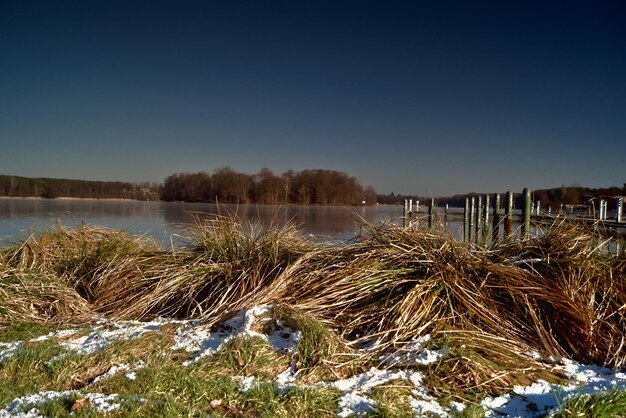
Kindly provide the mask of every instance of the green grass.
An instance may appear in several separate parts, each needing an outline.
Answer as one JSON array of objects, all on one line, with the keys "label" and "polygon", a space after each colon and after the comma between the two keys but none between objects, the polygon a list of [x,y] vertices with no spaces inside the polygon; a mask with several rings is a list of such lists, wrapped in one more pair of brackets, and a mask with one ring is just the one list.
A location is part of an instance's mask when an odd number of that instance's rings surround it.
[{"label": "green grass", "polygon": [[35,323],[19,321],[0,326],[0,342],[4,342],[25,341],[46,335],[51,332],[56,331],[60,329],[60,325],[55,323]]},{"label": "green grass", "polygon": [[412,385],[406,381],[394,381],[388,383],[383,386],[379,386],[372,389],[365,395],[377,403],[377,407],[369,414],[372,417],[388,418],[387,417],[409,418],[415,415],[409,403]]},{"label": "green grass", "polygon": [[589,395],[579,395],[566,401],[560,413],[553,415],[557,418],[583,417],[598,418],[626,417],[626,390],[613,390],[603,394]]},{"label": "green grass", "polygon": [[[204,357],[190,366],[181,365],[187,356],[169,349],[173,343],[170,333],[154,332],[133,340],[115,342],[98,354],[80,355],[63,350],[54,340],[24,344],[16,355],[0,363],[0,381],[7,383],[0,386],[0,405],[4,405],[16,398],[37,392],[78,390],[88,392],[118,395],[121,408],[109,416],[119,416],[239,416],[288,417],[295,416],[335,416],[339,394],[335,390],[323,388],[293,388],[284,392],[277,391],[272,382],[278,374],[290,365],[290,356],[276,353],[267,342],[259,338],[238,337],[230,341],[216,355]],[[84,397],[79,393],[36,406],[45,416],[65,416],[76,401]],[[140,360],[144,366],[135,371],[137,379],[129,380],[123,372],[89,386],[94,378],[108,371],[112,365],[137,364]],[[259,383],[247,391],[241,391],[239,379],[244,376],[255,376]],[[75,411],[75,416],[101,416],[93,407],[87,405]]]}]

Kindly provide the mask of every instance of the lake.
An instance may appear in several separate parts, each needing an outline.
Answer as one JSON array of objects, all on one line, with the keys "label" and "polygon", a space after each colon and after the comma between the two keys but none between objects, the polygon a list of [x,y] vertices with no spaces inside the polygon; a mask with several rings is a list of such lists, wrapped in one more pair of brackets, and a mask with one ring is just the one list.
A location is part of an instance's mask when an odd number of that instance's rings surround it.
[{"label": "lake", "polygon": [[[169,246],[172,240],[194,222],[194,215],[207,216],[219,212],[216,204],[168,202],[156,202],[116,200],[26,199],[0,199],[0,246],[5,246],[20,239],[24,239],[34,232],[44,230],[53,226],[58,222],[65,227],[72,228],[84,223],[91,225],[126,231],[135,234],[151,236],[164,245]],[[360,217],[371,223],[377,224],[384,220],[399,220],[402,216],[402,206],[331,207],[287,205],[283,206],[259,205],[237,205],[219,204],[219,210],[223,213],[229,211],[238,213],[243,219],[268,225],[272,222],[277,226],[281,226],[291,221],[300,226],[304,234],[310,234],[321,240],[337,240],[346,241],[354,237],[359,231],[356,220]]]}]

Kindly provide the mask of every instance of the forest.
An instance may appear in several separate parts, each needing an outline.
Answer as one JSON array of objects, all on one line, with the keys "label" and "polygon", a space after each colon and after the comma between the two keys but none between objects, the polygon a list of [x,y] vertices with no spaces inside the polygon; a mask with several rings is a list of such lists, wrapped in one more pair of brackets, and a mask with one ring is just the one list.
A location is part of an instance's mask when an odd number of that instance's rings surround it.
[{"label": "forest", "polygon": [[53,198],[61,197],[80,198],[94,198],[99,199],[112,198],[146,200],[159,197],[153,193],[157,184],[138,184],[125,182],[90,181],[86,180],[43,178],[33,178],[4,175],[0,175],[0,196],[13,197],[30,197]]},{"label": "forest", "polygon": [[212,174],[205,172],[172,174],[166,178],[161,189],[161,199],[167,201],[206,202],[239,203],[326,205],[343,205],[376,204],[377,193],[372,186],[363,187],[356,178],[340,171],[319,169],[298,171],[290,170],[278,175],[268,168],[264,168],[257,173],[252,175],[239,172],[229,167],[217,168]]}]

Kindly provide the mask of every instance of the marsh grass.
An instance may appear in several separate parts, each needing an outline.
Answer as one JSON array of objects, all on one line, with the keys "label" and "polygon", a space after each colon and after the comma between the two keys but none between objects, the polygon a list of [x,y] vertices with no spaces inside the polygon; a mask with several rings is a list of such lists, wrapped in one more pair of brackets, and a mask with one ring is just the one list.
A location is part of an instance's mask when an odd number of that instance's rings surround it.
[{"label": "marsh grass", "polygon": [[89,303],[72,287],[65,281],[53,273],[42,271],[23,270],[9,267],[0,271],[0,325],[26,321],[44,323],[49,321],[64,322],[78,322],[83,320],[91,314]]},{"label": "marsh grass", "polygon": [[[150,241],[121,233],[83,226],[75,230],[56,229],[32,236],[18,245],[0,250],[0,324],[5,327],[0,334],[28,337],[45,331],[50,324],[87,323],[101,317],[116,319],[147,319],[159,316],[200,319],[208,328],[222,321],[226,313],[265,303],[274,306],[268,328],[279,323],[302,332],[302,339],[293,355],[276,354],[264,341],[244,338],[231,341],[228,349],[213,360],[203,360],[191,370],[179,368],[173,359],[164,360],[158,352],[167,340],[143,340],[140,348],[123,342],[89,359],[67,358],[52,370],[44,368],[32,351],[29,364],[50,388],[82,387],[110,365],[139,358],[147,364],[146,370],[166,370],[170,377],[198,396],[200,382],[230,391],[233,383],[224,375],[255,376],[263,380],[295,363],[300,383],[346,378],[381,363],[381,359],[400,352],[423,335],[430,334],[433,342],[449,348],[448,354],[423,370],[431,392],[448,401],[474,401],[485,394],[496,395],[539,379],[558,383],[563,377],[549,364],[528,356],[531,352],[558,362],[563,357],[613,368],[625,367],[626,254],[608,255],[590,229],[557,222],[539,236],[523,242],[502,242],[486,247],[459,241],[441,231],[398,227],[394,224],[362,225],[363,235],[343,247],[316,247],[306,241],[294,225],[278,228],[245,223],[233,215],[198,221],[186,238],[187,247],[165,250]],[[157,386],[159,396],[172,396],[162,405],[142,406],[143,410],[183,414],[209,414],[206,404],[176,393],[166,382],[155,382],[140,369],[138,382],[124,382],[122,393],[146,382]],[[250,395],[232,394],[212,412],[225,415],[265,413]],[[269,387],[257,391],[273,406],[273,413],[286,415],[305,395],[272,394]],[[44,324],[31,330],[6,327],[12,323]],[[18,373],[12,359],[1,367]],[[188,404],[187,410],[175,405],[181,395]],[[41,350],[55,350],[43,343]],[[55,386],[52,382],[73,382]]]},{"label": "marsh grass", "polygon": [[368,364],[355,348],[351,347],[348,342],[335,332],[328,324],[323,322],[310,313],[284,305],[276,305],[273,310],[273,323],[278,323],[302,334],[301,338],[290,360],[296,367],[298,371],[298,381],[304,383],[311,383],[326,380],[337,380],[363,372],[368,369]]}]

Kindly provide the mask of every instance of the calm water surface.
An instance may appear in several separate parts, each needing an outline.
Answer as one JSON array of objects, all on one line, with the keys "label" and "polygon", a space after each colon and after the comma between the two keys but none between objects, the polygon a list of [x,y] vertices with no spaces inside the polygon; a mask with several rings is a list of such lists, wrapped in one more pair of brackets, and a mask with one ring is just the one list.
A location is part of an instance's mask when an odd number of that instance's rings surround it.
[{"label": "calm water surface", "polygon": [[[204,217],[219,212],[215,204],[100,200],[18,199],[0,199],[0,247],[27,237],[31,234],[49,228],[58,222],[65,227],[72,228],[84,223],[91,225],[126,231],[133,234],[148,235],[153,237],[159,242],[168,246],[190,225],[194,222],[194,214]],[[342,207],[247,205],[230,205],[222,204],[218,207],[221,212],[232,211],[251,222],[259,222],[266,225],[273,223],[280,226],[292,221],[301,227],[302,231],[322,240],[326,239],[347,241],[358,233],[358,225],[356,220],[360,217],[371,223],[377,224],[384,220],[399,220],[402,215],[402,206]]]}]

